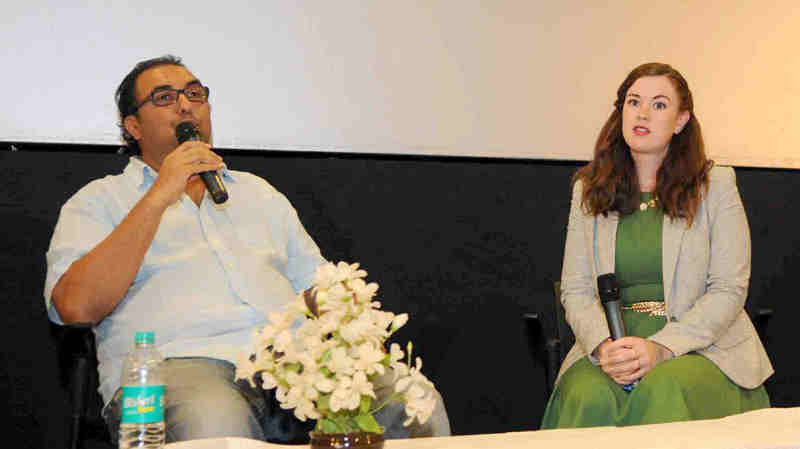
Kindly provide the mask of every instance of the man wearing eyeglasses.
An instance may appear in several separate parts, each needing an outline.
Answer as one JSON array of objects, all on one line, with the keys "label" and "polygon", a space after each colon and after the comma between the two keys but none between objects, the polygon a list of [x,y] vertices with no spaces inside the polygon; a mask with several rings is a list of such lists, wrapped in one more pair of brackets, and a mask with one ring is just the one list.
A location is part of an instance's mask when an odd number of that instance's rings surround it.
[{"label": "man wearing eyeglasses", "polygon": [[[317,267],[325,261],[287,199],[264,180],[249,173],[229,170],[211,148],[212,136],[210,90],[175,57],[169,56],[139,62],[120,84],[116,96],[123,140],[134,155],[122,173],[93,181],[73,196],[63,207],[47,255],[48,267],[45,294],[50,319],[57,323],[92,322],[97,340],[101,393],[106,403],[103,413],[114,439],[119,425],[121,363],[132,348],[135,331],[155,330],[156,345],[165,358],[167,442],[191,439],[236,436],[282,442],[298,436],[305,439],[310,427],[295,420],[289,411],[280,410],[270,391],[251,388],[246,381],[234,382],[234,363],[251,341],[253,330],[266,325],[266,312],[277,311],[301,290],[309,287]],[[436,410],[427,424],[403,428],[403,407],[385,407],[377,418],[387,429],[387,437],[442,435],[451,433],[441,397]],[[210,202],[199,173],[218,170],[229,193],[230,199],[221,206]],[[202,139],[177,143],[176,127],[185,121],[193,124]]]},{"label": "man wearing eyeglasses", "polygon": [[[103,413],[115,441],[119,424],[121,365],[133,345],[135,331],[155,330],[156,345],[165,357],[167,442],[200,438],[238,436],[259,439],[285,439],[268,427],[277,405],[245,382],[234,382],[234,362],[251,341],[253,330],[266,324],[266,311],[276,311],[299,291],[309,286],[317,266],[324,262],[317,246],[307,234],[288,200],[262,179],[248,173],[228,170],[220,157],[211,150],[212,134],[210,91],[176,57],[168,56],[139,63],[123,80],[116,93],[122,136],[133,155],[122,173],[91,182],[64,204],[47,254],[48,270],[45,292],[50,318],[56,322],[92,322],[97,339],[101,394],[106,404]],[[231,198],[221,206],[210,201],[198,173],[219,170]],[[192,122],[202,139],[179,144],[176,137],[177,124]]]}]

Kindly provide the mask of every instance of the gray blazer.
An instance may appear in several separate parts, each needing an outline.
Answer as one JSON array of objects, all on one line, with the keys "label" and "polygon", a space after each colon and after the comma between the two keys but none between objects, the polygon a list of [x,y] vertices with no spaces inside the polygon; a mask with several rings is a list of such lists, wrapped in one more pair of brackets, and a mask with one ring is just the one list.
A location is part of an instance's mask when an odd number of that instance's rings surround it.
[{"label": "gray blazer", "polygon": [[[734,382],[742,387],[752,389],[762,384],[774,371],[763,346],[744,308],[750,276],[750,234],[746,216],[739,194],[733,169],[729,167],[714,167],[710,173],[709,191],[701,203],[692,226],[687,229],[686,220],[665,218],[663,228],[663,282],[668,321],[662,330],[649,338],[667,347],[677,356],[693,352],[703,355],[714,363]],[[596,281],[598,275],[614,272],[618,213],[609,213],[607,217],[587,215],[581,208],[582,187],[579,181],[573,188],[561,283],[562,293],[561,299],[566,311],[566,317],[576,337],[576,343],[566,356],[559,373],[559,377],[575,362],[592,351],[610,335],[604,312],[598,296]]]}]

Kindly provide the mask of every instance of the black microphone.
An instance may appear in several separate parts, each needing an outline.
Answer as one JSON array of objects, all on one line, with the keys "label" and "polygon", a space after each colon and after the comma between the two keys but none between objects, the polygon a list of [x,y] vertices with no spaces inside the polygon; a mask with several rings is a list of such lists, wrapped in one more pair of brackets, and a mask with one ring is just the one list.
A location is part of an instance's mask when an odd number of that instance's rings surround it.
[{"label": "black microphone", "polygon": [[626,336],[626,332],[624,323],[621,312],[621,306],[619,298],[619,289],[615,275],[612,273],[609,273],[598,276],[597,281],[599,295],[604,308],[612,340]]},{"label": "black microphone", "polygon": [[[615,340],[626,336],[626,331],[624,321],[621,312],[621,307],[619,289],[615,274],[609,273],[598,276],[597,281],[598,290],[601,301],[604,308],[612,340]],[[622,389],[629,393],[639,381],[637,381],[632,384],[623,385]]]},{"label": "black microphone", "polygon": [[[219,175],[216,171],[206,171],[199,174],[203,181],[207,190],[216,204],[224,203],[228,198],[228,193]],[[197,129],[193,123],[187,121],[178,124],[175,131],[178,143],[181,144],[187,141],[201,141],[202,139]]]}]

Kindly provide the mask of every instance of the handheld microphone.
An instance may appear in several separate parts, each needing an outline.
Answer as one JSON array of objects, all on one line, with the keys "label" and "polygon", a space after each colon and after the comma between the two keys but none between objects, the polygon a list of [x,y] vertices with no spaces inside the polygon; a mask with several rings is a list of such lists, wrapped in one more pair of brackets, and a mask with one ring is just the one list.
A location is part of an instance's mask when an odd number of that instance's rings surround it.
[{"label": "handheld microphone", "polygon": [[[216,204],[224,203],[228,198],[228,193],[219,175],[216,171],[206,171],[199,174],[205,185],[207,190]],[[181,144],[187,141],[202,141],[201,137],[197,129],[193,123],[187,121],[178,124],[175,131],[178,143]]]},{"label": "handheld microphone", "polygon": [[598,276],[597,281],[599,295],[604,308],[612,340],[615,340],[620,338],[626,336],[626,332],[620,308],[621,306],[619,298],[619,288],[614,273],[609,273]]},{"label": "handheld microphone", "polygon": [[[626,331],[623,318],[621,312],[621,307],[618,283],[613,273],[609,273],[598,276],[597,281],[598,290],[601,301],[604,308],[612,340],[615,340],[626,336]],[[626,392],[630,392],[636,384],[636,381],[632,384],[624,385],[622,387]]]}]

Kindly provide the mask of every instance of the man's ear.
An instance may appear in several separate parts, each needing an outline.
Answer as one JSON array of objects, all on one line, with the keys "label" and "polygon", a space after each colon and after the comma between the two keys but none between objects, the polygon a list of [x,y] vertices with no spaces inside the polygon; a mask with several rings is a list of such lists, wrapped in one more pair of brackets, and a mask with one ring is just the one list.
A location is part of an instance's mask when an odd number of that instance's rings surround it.
[{"label": "man's ear", "polygon": [[138,141],[140,139],[142,134],[140,125],[136,116],[133,114],[128,116],[123,120],[123,125],[125,129],[134,139]]}]

